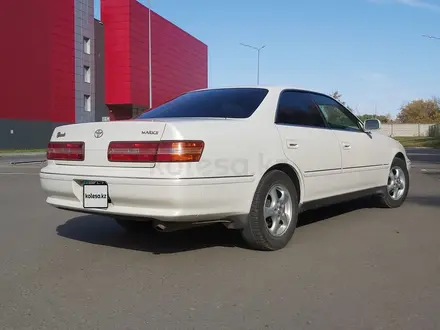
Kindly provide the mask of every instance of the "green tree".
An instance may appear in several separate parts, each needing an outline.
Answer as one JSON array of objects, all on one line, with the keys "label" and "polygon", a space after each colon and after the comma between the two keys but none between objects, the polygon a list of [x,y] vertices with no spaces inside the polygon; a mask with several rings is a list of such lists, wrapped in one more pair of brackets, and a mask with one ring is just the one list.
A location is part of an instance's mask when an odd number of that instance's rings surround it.
[{"label": "green tree", "polygon": [[375,118],[381,121],[381,123],[387,124],[392,122],[392,119],[390,114],[386,115],[378,115],[368,114],[364,114],[360,116],[358,118],[364,122],[365,120]]},{"label": "green tree", "polygon": [[398,115],[397,116],[397,120],[401,123],[414,123],[429,124],[440,123],[440,99],[435,97],[429,99],[417,99],[410,102],[402,106]]},{"label": "green tree", "polygon": [[331,97],[335,99],[341,103],[345,105],[345,101],[344,103],[341,98],[342,98],[342,94],[337,90],[333,92],[330,95]]},{"label": "green tree", "polygon": [[347,105],[345,101],[342,100],[342,94],[337,90],[333,92],[329,95],[343,105],[349,110],[352,112],[353,112],[353,109]]}]

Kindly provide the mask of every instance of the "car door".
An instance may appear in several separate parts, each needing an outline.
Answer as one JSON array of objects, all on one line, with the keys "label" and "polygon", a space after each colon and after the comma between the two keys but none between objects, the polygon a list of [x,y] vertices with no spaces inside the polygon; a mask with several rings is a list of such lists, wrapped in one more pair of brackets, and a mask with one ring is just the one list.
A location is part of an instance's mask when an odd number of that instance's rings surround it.
[{"label": "car door", "polygon": [[342,168],[346,184],[349,191],[361,190],[375,187],[383,183],[378,182],[383,178],[383,174],[387,169],[388,165],[384,161],[383,153],[378,140],[375,136],[364,131],[361,122],[346,108],[341,104],[332,98],[323,94],[311,93],[311,96],[323,115],[328,125],[338,138],[342,157]]},{"label": "car door", "polygon": [[285,90],[281,92],[276,113],[275,123],[283,144],[283,149],[287,158],[298,168],[304,181],[305,190],[304,193],[304,201],[309,201],[332,196],[340,193],[343,186],[338,175],[342,173],[342,163],[339,142],[333,131],[328,129],[318,107],[316,106],[307,92],[292,90]]}]

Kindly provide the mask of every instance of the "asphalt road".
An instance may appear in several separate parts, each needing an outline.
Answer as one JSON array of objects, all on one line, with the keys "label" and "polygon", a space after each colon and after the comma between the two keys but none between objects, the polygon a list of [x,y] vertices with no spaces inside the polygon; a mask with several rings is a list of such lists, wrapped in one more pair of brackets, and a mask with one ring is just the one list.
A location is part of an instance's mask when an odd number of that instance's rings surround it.
[{"label": "asphalt road", "polygon": [[180,329],[296,329],[394,329],[440,329],[440,152],[417,150],[409,153],[415,161],[409,198],[402,208],[390,210],[372,208],[363,201],[341,205],[306,213],[300,217],[300,224],[290,245],[282,251],[266,253],[246,249],[238,235],[221,227],[209,227],[148,237],[141,235],[128,235],[109,219],[96,216],[88,216],[57,210],[46,205],[39,185],[37,165],[0,165],[0,329]]},{"label": "asphalt road", "polygon": [[414,148],[407,148],[406,151],[409,158],[414,162],[416,166],[426,166],[435,168],[440,166],[440,153],[439,149],[434,149],[422,148],[418,149]]},{"label": "asphalt road", "polygon": [[46,154],[43,152],[32,152],[30,153],[0,153],[0,164],[4,164],[27,163],[31,162],[32,163],[44,162],[46,159]]}]

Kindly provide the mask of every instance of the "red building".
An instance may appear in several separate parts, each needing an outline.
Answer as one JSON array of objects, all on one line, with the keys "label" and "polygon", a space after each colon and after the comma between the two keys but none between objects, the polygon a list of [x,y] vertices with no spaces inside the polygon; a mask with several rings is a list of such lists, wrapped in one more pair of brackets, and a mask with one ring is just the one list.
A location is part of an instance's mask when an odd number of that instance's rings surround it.
[{"label": "red building", "polygon": [[26,11],[20,1],[7,1],[0,12],[0,38],[10,51],[4,51],[0,63],[0,96],[3,102],[0,108],[0,149],[19,148],[38,148],[46,146],[53,128],[62,124],[95,121],[128,119],[142,111],[148,110],[150,103],[149,38],[151,26],[152,105],[156,106],[188,90],[203,88],[208,86],[207,46],[167,20],[147,8],[135,0],[101,0],[101,21],[94,19],[94,0],[46,0],[26,2]]}]

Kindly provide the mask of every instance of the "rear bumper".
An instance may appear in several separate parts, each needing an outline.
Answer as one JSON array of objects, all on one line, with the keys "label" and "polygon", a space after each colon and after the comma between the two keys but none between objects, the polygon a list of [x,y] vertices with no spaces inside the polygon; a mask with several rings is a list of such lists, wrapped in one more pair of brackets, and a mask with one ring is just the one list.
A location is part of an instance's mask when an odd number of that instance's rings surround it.
[{"label": "rear bumper", "polygon": [[[113,216],[123,216],[152,218],[162,221],[197,221],[216,220],[245,215],[249,212],[250,206],[254,191],[253,177],[216,178],[202,179],[155,179],[97,176],[89,177],[85,175],[75,175],[51,173],[42,169],[40,176],[41,186],[47,196],[46,202],[54,207],[87,213],[98,213]],[[83,180],[105,181],[108,185],[108,195],[111,201],[107,209],[83,209],[83,189],[82,184]]]}]

